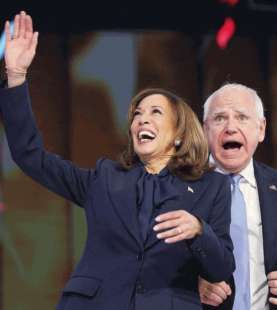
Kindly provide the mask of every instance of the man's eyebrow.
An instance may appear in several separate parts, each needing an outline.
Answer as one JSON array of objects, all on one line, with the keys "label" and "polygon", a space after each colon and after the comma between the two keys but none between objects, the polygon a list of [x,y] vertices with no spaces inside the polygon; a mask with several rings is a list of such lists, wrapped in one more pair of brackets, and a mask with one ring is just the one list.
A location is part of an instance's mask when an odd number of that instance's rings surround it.
[{"label": "man's eyebrow", "polygon": [[247,112],[249,111],[247,110],[235,110],[236,113],[245,114],[249,114]]},{"label": "man's eyebrow", "polygon": [[226,111],[215,111],[215,112],[211,114],[214,116],[218,115],[222,115],[226,114]]},{"label": "man's eyebrow", "polygon": [[[227,111],[223,110],[219,111],[215,111],[210,114],[214,115],[218,115],[227,114]],[[234,110],[235,113],[246,114],[248,114],[248,110],[247,109],[239,110],[238,109]]]}]

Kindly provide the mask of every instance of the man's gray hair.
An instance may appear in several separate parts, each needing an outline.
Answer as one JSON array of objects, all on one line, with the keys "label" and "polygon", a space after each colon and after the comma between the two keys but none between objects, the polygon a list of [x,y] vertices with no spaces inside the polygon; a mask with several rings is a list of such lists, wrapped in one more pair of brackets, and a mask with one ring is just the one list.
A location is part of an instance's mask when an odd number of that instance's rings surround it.
[{"label": "man's gray hair", "polygon": [[216,96],[221,94],[222,93],[227,89],[231,89],[242,90],[246,91],[251,95],[252,95],[254,100],[253,101],[256,107],[257,115],[259,119],[264,119],[264,110],[262,101],[255,90],[244,85],[237,83],[229,83],[224,85],[217,90],[208,97],[205,102],[203,106],[204,110],[203,116],[203,120],[204,122],[207,118],[209,112],[210,106],[211,103]]}]

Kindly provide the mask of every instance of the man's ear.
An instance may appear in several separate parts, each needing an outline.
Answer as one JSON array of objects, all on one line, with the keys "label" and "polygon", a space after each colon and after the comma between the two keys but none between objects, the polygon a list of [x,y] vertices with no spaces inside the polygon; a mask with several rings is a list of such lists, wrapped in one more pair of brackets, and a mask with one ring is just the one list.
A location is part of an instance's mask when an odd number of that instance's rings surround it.
[{"label": "man's ear", "polygon": [[265,118],[261,120],[260,119],[259,130],[259,135],[258,140],[259,142],[263,142],[264,138],[265,138],[266,124],[266,120]]}]

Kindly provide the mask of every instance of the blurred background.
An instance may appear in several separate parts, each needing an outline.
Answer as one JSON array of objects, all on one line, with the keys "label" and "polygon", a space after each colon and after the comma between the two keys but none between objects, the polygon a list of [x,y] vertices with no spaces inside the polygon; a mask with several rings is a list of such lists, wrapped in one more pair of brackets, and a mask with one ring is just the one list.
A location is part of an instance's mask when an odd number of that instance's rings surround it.
[{"label": "blurred background", "polygon": [[[256,154],[257,159],[277,168],[277,0],[216,0],[194,1],[173,3],[131,2],[124,4],[118,2],[83,3],[79,1],[71,4],[29,3],[2,3],[0,11],[0,25],[2,30],[5,20],[13,20],[13,15],[24,9],[33,17],[35,29],[40,32],[38,51],[28,75],[34,112],[47,149],[57,153],[83,167],[93,167],[97,159],[103,156],[116,159],[126,140],[126,117],[128,105],[132,96],[144,87],[162,87],[175,92],[189,103],[201,119],[203,102],[207,96],[226,81],[243,83],[257,90],[264,103],[268,125],[266,139]],[[0,140],[0,310],[45,310],[54,309],[64,284],[81,255],[86,235],[86,224],[82,210],[36,184],[19,170],[11,160],[4,133],[1,128]],[[0,39],[0,57],[3,57],[3,35]],[[2,79],[4,75],[3,59],[1,60]]]}]

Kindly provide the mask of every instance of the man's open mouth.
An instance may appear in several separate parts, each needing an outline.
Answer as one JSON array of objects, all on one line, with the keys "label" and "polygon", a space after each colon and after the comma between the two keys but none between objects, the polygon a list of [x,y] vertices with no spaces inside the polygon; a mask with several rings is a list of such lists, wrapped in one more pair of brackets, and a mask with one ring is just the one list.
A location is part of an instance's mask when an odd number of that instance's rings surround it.
[{"label": "man's open mouth", "polygon": [[236,149],[240,149],[242,147],[242,143],[235,141],[227,141],[229,142],[225,142],[223,145],[223,147],[225,150]]}]

